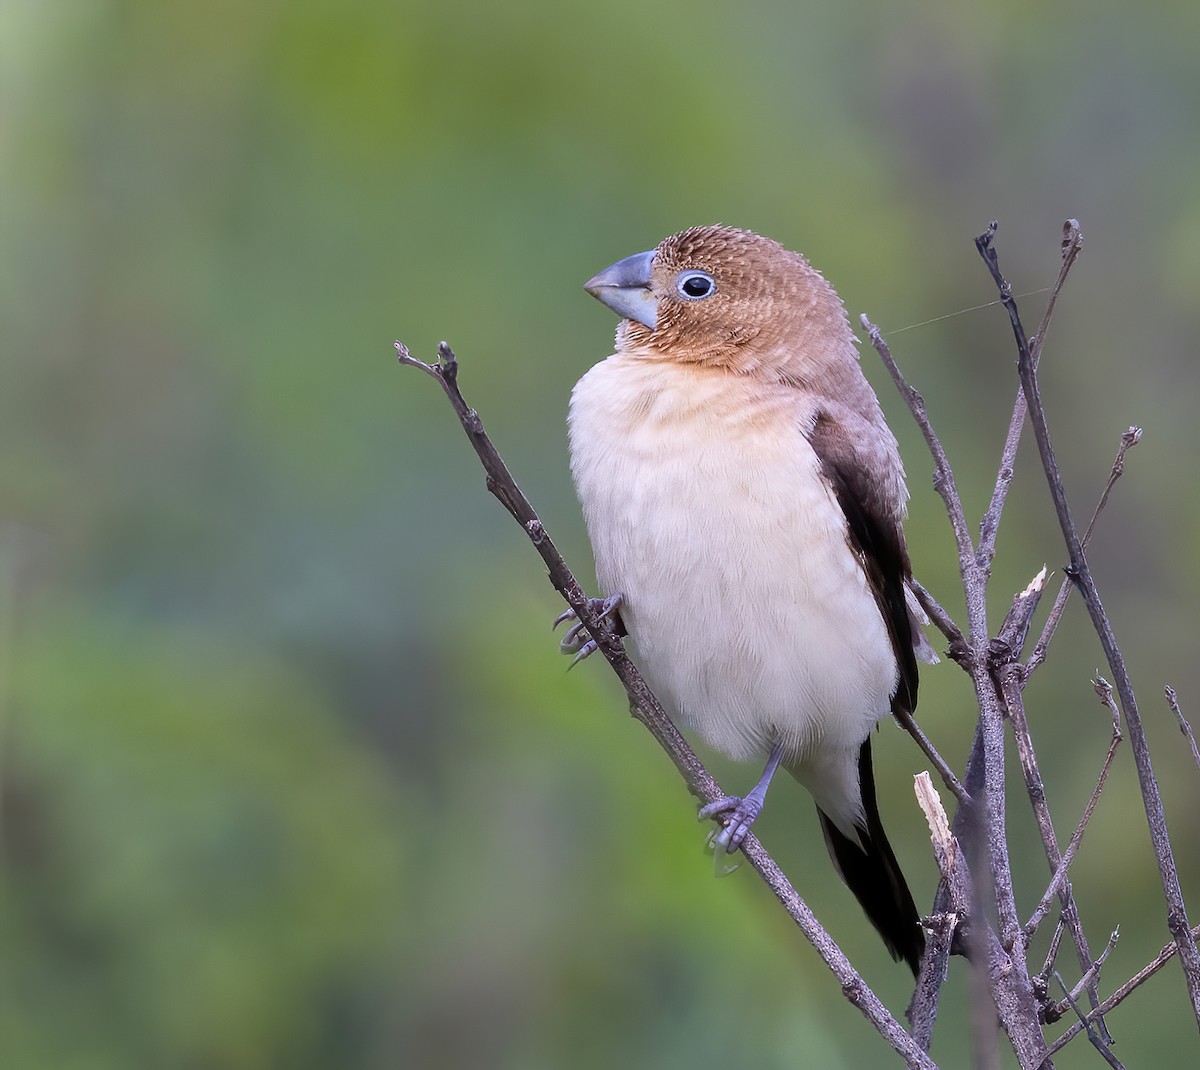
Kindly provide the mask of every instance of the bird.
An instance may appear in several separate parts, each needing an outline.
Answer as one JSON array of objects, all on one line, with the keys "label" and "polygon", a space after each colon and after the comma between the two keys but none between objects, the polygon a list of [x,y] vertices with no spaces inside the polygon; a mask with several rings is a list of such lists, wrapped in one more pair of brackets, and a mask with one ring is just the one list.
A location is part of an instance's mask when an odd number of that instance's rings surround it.
[{"label": "bird", "polygon": [[[613,353],[586,371],[571,393],[568,421],[571,472],[593,551],[600,594],[593,607],[634,646],[635,662],[674,721],[732,760],[765,760],[762,777],[746,795],[725,797],[701,809],[699,816],[725,822],[715,841],[718,851],[736,852],[761,811],[773,775],[781,765],[812,794],[831,861],[894,957],[918,971],[925,942],[916,906],[881,822],[872,769],[871,734],[886,715],[911,716],[918,699],[917,659],[936,660],[924,635],[903,528],[908,494],[898,445],[858,361],[855,337],[837,292],[803,255],[748,230],[715,224],[686,229],[599,272],[583,288],[620,316]],[[563,645],[578,656],[594,649],[577,622]]]}]

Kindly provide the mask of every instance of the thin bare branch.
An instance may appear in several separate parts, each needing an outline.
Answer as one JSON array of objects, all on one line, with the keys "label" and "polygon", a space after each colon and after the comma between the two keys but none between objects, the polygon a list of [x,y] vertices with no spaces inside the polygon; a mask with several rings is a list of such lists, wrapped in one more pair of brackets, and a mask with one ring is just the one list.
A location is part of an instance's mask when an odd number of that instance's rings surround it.
[{"label": "thin bare branch", "polygon": [[[1034,749],[1024,706],[1020,665],[1014,661],[998,667],[997,674],[1008,717],[1012,727],[1022,775],[1038,827],[1046,857],[1052,873],[1056,873],[1063,866],[1057,837],[1047,801],[1044,783]],[[1060,902],[1062,922],[1072,939],[1081,969],[1086,970],[1093,959],[1071,886],[1064,871],[1054,893]],[[1100,1001],[1094,984],[1089,993],[1089,1002],[1094,1008]],[[1023,941],[1027,944],[1031,931],[1027,925],[1022,928]],[[1107,1037],[1107,1031],[1102,1021],[1101,1026]]]},{"label": "thin bare branch", "polygon": [[[954,475],[945,451],[930,421],[922,396],[905,379],[879,329],[863,314],[861,321],[863,327],[922,432],[935,464],[933,486],[945,503],[958,548],[960,571],[964,577],[974,572],[974,549]],[[968,590],[968,618],[971,641],[977,640],[982,632],[976,630],[977,624],[986,624],[986,605],[977,600],[984,592]],[[973,594],[977,601],[972,603]]]},{"label": "thin bare branch", "polygon": [[920,604],[933,623],[950,643],[949,657],[961,664],[961,659],[969,654],[967,642],[962,632],[951,616],[937,601],[928,590],[915,579],[910,579],[910,585]]},{"label": "thin bare branch", "polygon": [[1111,1041],[1107,1041],[1103,1038],[1093,1029],[1090,1021],[1086,1019],[1075,998],[1066,990],[1066,986],[1061,977],[1056,970],[1055,976],[1066,995],[1066,1001],[1075,1012],[1087,1034],[1089,1040],[1113,1070],[1127,1070],[1112,1052],[1110,1046]]},{"label": "thin bare branch", "polygon": [[[1143,430],[1132,425],[1121,437],[1120,443],[1104,489],[1081,540],[1081,548],[1086,550],[1098,519],[1106,505],[1114,485],[1123,473],[1126,452],[1141,441]],[[1026,664],[1026,677],[1044,661],[1047,648],[1059,624],[1073,586],[1070,577],[1064,577],[1057,595],[1040,637]]]},{"label": "thin bare branch", "polygon": [[[921,429],[935,462],[934,486],[945,502],[958,542],[961,566],[970,555],[971,546],[964,513],[950,464],[930,421],[922,397],[904,378],[878,328],[864,314],[860,319],[872,343]],[[950,643],[949,657],[957,661],[968,655],[968,644],[955,622],[923,585],[913,579],[911,586],[924,610]],[[937,770],[943,781],[961,803],[969,800],[969,796],[958,779],[910,715],[898,716],[901,724],[913,737]]]},{"label": "thin bare branch", "polygon": [[1038,976],[1045,982],[1053,971],[1054,966],[1058,953],[1062,938],[1066,930],[1066,923],[1064,918],[1060,915],[1051,939],[1044,964]]},{"label": "thin bare branch", "polygon": [[1024,927],[1028,937],[1033,935],[1048,911],[1050,903],[1059,893],[1105,784],[1119,745],[1123,738],[1120,726],[1120,712],[1113,699],[1111,686],[1103,677],[1097,676],[1093,683],[1094,688],[1104,704],[1110,709],[1113,718],[1111,742],[1095,786],[1069,843],[1057,865],[1052,878],[1041,900]]},{"label": "thin bare branch", "polygon": [[[1067,995],[1066,1004],[1072,1006],[1084,990],[1095,985],[1098,981],[1101,969],[1119,940],[1119,927],[1114,929],[1105,948]],[[1064,1014],[1067,1006],[1063,1005],[1059,1008]]]},{"label": "thin bare branch", "polygon": [[1200,750],[1197,746],[1197,742],[1190,725],[1179,706],[1176,691],[1168,684],[1163,690],[1170,708],[1177,718],[1181,730],[1188,742],[1196,765],[1200,769]]},{"label": "thin bare branch", "polygon": [[[1153,960],[1121,986],[1095,1009],[1084,1016],[1084,1022],[1091,1022],[1098,1016],[1107,1014],[1122,1002],[1135,990],[1155,974],[1178,953],[1178,944],[1173,941],[1164,946]],[[1084,1029],[1084,1023],[1075,1023],[1048,1046],[1050,1054],[1057,1052]],[[1189,933],[1194,945],[1200,937],[1200,925],[1196,925]]]},{"label": "thin bare branch", "polygon": [[[1081,968],[1091,960],[1091,954],[1069,883],[1064,882],[1070,858],[1064,866],[1045,798],[1045,793],[1032,751],[1032,740],[1024,713],[1023,700],[1019,692],[1023,691],[1034,668],[1044,660],[1047,647],[1061,617],[1071,588],[1068,577],[1061,584],[1049,617],[1033,653],[1019,674],[1014,670],[1007,670],[1017,686],[1009,688],[1007,701],[1028,790],[1042,837],[1048,861],[1055,875],[1047,896],[1058,895],[1062,904],[1063,921],[1071,934]],[[1085,547],[1106,504],[1113,486],[1123,472],[1125,453],[1140,441],[1142,430],[1131,426],[1122,438],[1106,484],[1082,540]],[[1034,916],[1024,927],[1028,936],[1040,921],[1040,913],[1049,903],[1045,897]],[[1094,987],[1088,994],[1092,1008],[1098,1006],[1098,993]],[[1102,777],[1106,777],[1116,743],[1111,748]],[[1104,1020],[1098,1023],[1105,1038],[1110,1040]],[[1053,961],[1051,956],[1042,972],[1047,977]],[[1090,805],[1094,807],[1098,794],[1097,790]]]},{"label": "thin bare branch", "polygon": [[[568,602],[624,685],[633,711],[671,758],[693,794],[707,804],[723,796],[722,791],[673,724],[629,658],[613,628],[598,618],[545,528],[488,437],[478,414],[466,404],[457,384],[458,363],[448,344],[440,343],[438,363],[431,365],[415,359],[400,341],[394,344],[401,363],[422,370],[440,383],[487,474],[487,487],[519,523],[548,567],[552,583]],[[936,1065],[870,989],[755,836],[749,834],[741,848],[749,866],[759,874],[840,983],[845,996],[864,1015],[912,1069],[936,1070]]]},{"label": "thin bare branch", "polygon": [[[991,502],[981,521],[977,558],[982,569],[989,575],[1001,516],[1014,473],[1015,463],[1027,411],[1023,392],[1018,390],[1007,433]],[[1060,269],[1039,328],[1030,343],[1033,360],[1036,366],[1058,299],[1070,271],[1082,249],[1083,237],[1077,220],[1069,219],[1063,225]]]},{"label": "thin bare branch", "polygon": [[1132,425],[1122,434],[1119,447],[1108,477],[1104,489],[1081,540],[1081,544],[1085,549],[1093,534],[1098,519],[1107,504],[1111,492],[1118,479],[1123,475],[1126,453],[1140,442],[1144,433],[1142,428]]},{"label": "thin bare branch", "polygon": [[1046,422],[1036,371],[1010,285],[1001,273],[993,241],[996,227],[994,223],[977,241],[977,246],[995,281],[1010,318],[1018,350],[1018,369],[1047,482],[1070,558],[1070,578],[1078,586],[1106,656],[1123,712],[1135,759],[1146,815],[1168,910],[1168,926],[1176,942],[1195,1016],[1200,1025],[1200,951],[1191,937],[1188,917],[1179,882],[1161,799],[1137,702],[1124,660],[1092,576],[1079,535],[1070,512]]},{"label": "thin bare branch", "polygon": [[[1016,668],[1004,670],[1009,677],[1006,698],[1027,788],[1038,824],[1047,858],[1055,877],[1052,881],[1050,895],[1058,895],[1062,905],[1063,921],[1071,935],[1081,969],[1085,969],[1092,958],[1070,884],[1065,882],[1066,871],[1046,801],[1044,788],[1034,755],[1031,734],[1025,717],[1022,694],[1033,669],[1045,656],[1047,645],[1063,612],[1071,588],[1070,579],[1063,579],[1046,625],[1033,653],[1019,673]],[[1123,435],[1106,484],[1083,539],[1085,548],[1113,486],[1123,472],[1125,453],[1140,440],[1141,430],[1132,427]],[[1090,1004],[1094,1009],[1100,1000],[1094,986],[1088,994]],[[1105,1021],[1098,1023],[1105,1038],[1110,1039]],[[1032,934],[1032,920],[1024,927],[1028,936]],[[1052,958],[1042,972],[1042,976],[1048,976]],[[1106,769],[1113,759],[1110,754]]]},{"label": "thin bare branch", "polygon": [[962,784],[910,713],[902,709],[896,712],[895,716],[900,725],[910,734],[933,765],[948,788],[962,804],[971,801]]}]

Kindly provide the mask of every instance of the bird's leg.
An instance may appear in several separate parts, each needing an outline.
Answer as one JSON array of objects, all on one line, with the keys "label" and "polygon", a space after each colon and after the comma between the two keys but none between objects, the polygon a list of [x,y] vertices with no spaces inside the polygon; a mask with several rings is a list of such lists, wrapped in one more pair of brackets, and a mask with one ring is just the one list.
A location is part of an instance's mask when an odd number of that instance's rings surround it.
[{"label": "bird's leg", "polygon": [[[568,609],[554,620],[552,627],[556,628],[561,624],[570,620],[575,621],[560,640],[560,651],[564,654],[575,654],[568,670],[595,652],[597,648],[595,641],[588,636],[574,609]],[[589,607],[603,625],[612,628],[616,635],[621,636],[628,634],[619,615],[619,609],[623,601],[623,595],[618,593],[606,598],[589,598]]]},{"label": "bird's leg", "polygon": [[712,842],[714,849],[718,856],[724,853],[729,854],[738,850],[763,807],[768,788],[781,760],[783,749],[782,742],[776,742],[772,747],[762,775],[757,783],[748,794],[741,798],[733,796],[721,798],[703,807],[699,812],[699,817],[702,821],[728,812],[730,816]]},{"label": "bird's leg", "polygon": [[700,819],[714,818],[722,813],[731,814],[724,826],[713,838],[712,843],[715,855],[732,854],[741,846],[767,799],[767,790],[784,753],[784,745],[777,743],[770,750],[766,766],[754,787],[740,799],[735,795],[728,795],[701,808]]}]

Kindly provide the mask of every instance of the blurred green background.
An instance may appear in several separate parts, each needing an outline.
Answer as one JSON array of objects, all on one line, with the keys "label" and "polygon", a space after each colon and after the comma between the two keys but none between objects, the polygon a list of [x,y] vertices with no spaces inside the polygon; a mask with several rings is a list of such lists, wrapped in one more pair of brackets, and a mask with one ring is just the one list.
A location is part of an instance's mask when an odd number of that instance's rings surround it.
[{"label": "blurred green background", "polygon": [[[1093,565],[1141,696],[1194,916],[1200,916],[1200,779],[1160,698],[1165,681],[1200,716],[1197,281],[1200,276],[1200,7],[1180,2],[966,5],[940,0],[903,4],[445,2],[9,0],[0,7],[0,781],[3,822],[0,1060],[5,1068],[759,1067],[899,1065],[747,871],[715,881],[691,801],[599,662],[567,675],[547,623],[561,608],[524,536],[483,489],[481,470],[434,383],[395,364],[393,337],[427,358],[442,337],[459,351],[464,390],[580,576],[592,584],[590,559],[567,473],[564,415],[571,384],[609,349],[615,319],[579,288],[594,271],[687,225],[718,220],[759,230],[807,253],[848,302],[880,323],[939,426],[973,514],[986,504],[1016,381],[1010,330],[997,307],[937,319],[995,298],[971,239],[997,217],[1002,264],[1019,293],[1043,290],[1056,275],[1061,221],[1079,216],[1088,240],[1044,355],[1044,387],[1075,513],[1089,513],[1126,426],[1147,428],[1094,542]],[[1128,748],[1124,749],[1073,873],[1093,948],[1122,926],[1102,987],[1107,992],[1151,957],[1169,936]],[[1108,744],[1108,720],[1087,683],[1103,660],[1077,603],[1027,699],[1064,843]],[[807,797],[779,784],[759,831],[871,983],[898,1013],[910,989],[831,872]],[[901,440],[913,490],[910,537],[917,574],[958,613],[954,549],[919,436],[868,347],[862,359]],[[1198,1049],[1181,977],[1173,965],[1109,1020],[1127,1065],[1184,1065]],[[1065,561],[1040,474],[1025,450],[1001,536],[994,583],[995,620],[1038,567]],[[890,723],[875,748],[885,818],[921,905],[929,905],[935,871],[909,783],[922,758]],[[949,663],[926,671],[920,718],[956,765],[969,745],[973,707],[964,675]],[[1033,909],[1047,877],[1025,799],[1012,791],[1012,837],[1021,911]],[[967,1065],[963,965],[956,963],[933,1053],[945,1066]],[[745,790],[758,770],[712,762],[727,789]],[[1098,1065],[1083,1040],[1058,1057],[1059,1067]],[[1044,291],[1021,301],[1031,330],[1045,303]]]}]

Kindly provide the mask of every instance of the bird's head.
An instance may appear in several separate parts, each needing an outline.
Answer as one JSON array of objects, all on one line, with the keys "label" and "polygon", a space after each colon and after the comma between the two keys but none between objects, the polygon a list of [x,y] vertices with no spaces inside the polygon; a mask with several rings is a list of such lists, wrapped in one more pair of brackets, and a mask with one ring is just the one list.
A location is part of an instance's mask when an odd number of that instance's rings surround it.
[{"label": "bird's head", "polygon": [[841,302],[833,288],[800,254],[789,251],[775,241],[744,230],[718,225],[690,228],[663,240],[655,249],[622,259],[586,282],[585,289],[624,318],[617,332],[617,350],[683,362],[723,367],[740,373],[805,378],[825,362],[826,354],[853,352],[853,337]]}]

